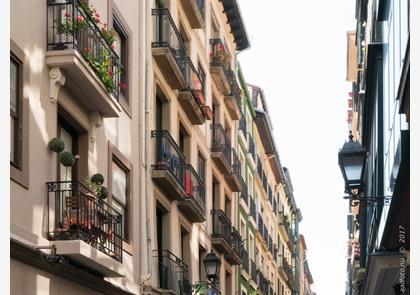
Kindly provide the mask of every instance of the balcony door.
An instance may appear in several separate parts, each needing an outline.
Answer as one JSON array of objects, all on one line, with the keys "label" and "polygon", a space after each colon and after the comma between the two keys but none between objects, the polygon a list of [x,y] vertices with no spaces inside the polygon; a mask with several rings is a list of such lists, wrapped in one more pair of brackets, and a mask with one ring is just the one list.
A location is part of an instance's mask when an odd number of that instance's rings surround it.
[{"label": "balcony door", "polygon": [[[59,117],[58,126],[58,136],[63,140],[64,144],[64,150],[73,154],[74,156],[78,154],[78,132],[67,123],[63,118]],[[59,178],[58,176],[59,181],[76,181],[78,178],[77,172],[78,170],[77,167],[78,163],[77,159],[72,167],[67,167],[60,163],[58,158],[58,170]]]}]

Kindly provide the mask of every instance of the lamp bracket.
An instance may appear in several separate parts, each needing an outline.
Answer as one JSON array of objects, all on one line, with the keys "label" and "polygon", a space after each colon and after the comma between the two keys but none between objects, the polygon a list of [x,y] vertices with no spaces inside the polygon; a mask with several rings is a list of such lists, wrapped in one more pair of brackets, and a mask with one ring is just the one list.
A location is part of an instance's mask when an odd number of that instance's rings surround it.
[{"label": "lamp bracket", "polygon": [[383,205],[389,205],[390,202],[392,198],[392,196],[360,196],[360,197],[352,195],[348,195],[350,196],[344,196],[343,199],[347,199],[350,200],[350,205],[353,207],[360,205],[363,206],[373,206],[382,204]]}]

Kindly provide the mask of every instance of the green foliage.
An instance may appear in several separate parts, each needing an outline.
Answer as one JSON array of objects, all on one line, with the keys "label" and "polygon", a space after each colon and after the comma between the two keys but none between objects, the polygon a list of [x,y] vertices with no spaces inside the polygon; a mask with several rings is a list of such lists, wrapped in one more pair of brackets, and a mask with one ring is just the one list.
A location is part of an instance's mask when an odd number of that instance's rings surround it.
[{"label": "green foliage", "polygon": [[102,185],[104,182],[104,176],[102,174],[98,173],[97,173],[93,175],[92,175],[90,179],[90,182],[95,184]]},{"label": "green foliage", "polygon": [[61,153],[64,149],[65,148],[64,143],[62,139],[58,137],[54,137],[56,138],[53,138],[49,141],[48,146],[51,150],[57,153]]},{"label": "green foliage", "polygon": [[66,167],[71,167],[73,166],[75,162],[75,158],[73,154],[69,152],[65,151],[59,154],[59,160],[62,165]]}]

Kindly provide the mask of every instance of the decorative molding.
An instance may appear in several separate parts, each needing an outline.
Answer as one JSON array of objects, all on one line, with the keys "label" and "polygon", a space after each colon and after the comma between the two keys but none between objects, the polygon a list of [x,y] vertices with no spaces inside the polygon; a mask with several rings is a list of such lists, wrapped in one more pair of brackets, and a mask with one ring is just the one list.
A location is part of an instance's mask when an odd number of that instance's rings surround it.
[{"label": "decorative molding", "polygon": [[102,124],[103,120],[101,116],[98,112],[93,112],[89,114],[90,128],[90,140],[93,144],[96,140],[96,136],[97,128],[98,128],[103,125]]},{"label": "decorative molding", "polygon": [[50,102],[55,104],[58,100],[58,94],[60,87],[62,87],[65,83],[65,77],[63,73],[60,69],[60,68],[55,67],[50,69],[49,73],[50,79],[50,90],[49,94]]}]

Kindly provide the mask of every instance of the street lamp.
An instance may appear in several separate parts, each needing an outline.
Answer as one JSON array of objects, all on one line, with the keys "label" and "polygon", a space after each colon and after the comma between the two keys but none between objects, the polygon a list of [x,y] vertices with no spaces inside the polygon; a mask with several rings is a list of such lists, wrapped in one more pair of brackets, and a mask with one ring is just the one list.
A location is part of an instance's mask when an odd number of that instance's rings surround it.
[{"label": "street lamp", "polygon": [[363,180],[366,164],[367,152],[359,142],[353,140],[353,136],[350,130],[349,141],[345,142],[342,148],[338,154],[338,160],[339,164],[345,183],[345,192],[353,195],[353,190],[357,189],[359,190],[363,189],[364,185],[364,180]]},{"label": "street lamp", "polygon": [[367,156],[368,154],[366,149],[358,142],[353,140],[353,136],[350,130],[349,141],[345,142],[338,154],[338,161],[345,183],[345,193],[350,195],[343,198],[351,200],[351,206],[356,206],[360,203],[367,204],[384,203],[382,202],[387,201],[391,198],[387,196],[360,196],[365,187],[364,177],[365,173]]},{"label": "street lamp", "polygon": [[215,253],[213,250],[208,254],[207,254],[203,261],[204,266],[208,280],[213,284],[215,283],[218,278],[218,275],[221,263],[219,258]]}]

